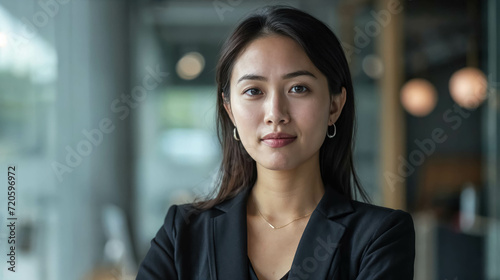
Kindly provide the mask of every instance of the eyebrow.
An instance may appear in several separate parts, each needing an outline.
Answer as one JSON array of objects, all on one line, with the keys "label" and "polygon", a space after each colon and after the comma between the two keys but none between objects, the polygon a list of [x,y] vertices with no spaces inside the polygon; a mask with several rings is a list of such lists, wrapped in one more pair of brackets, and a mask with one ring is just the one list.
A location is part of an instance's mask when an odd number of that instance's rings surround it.
[{"label": "eyebrow", "polygon": [[[292,72],[284,75],[283,74],[282,79],[288,79],[303,75],[310,76],[316,79],[318,78],[315,75],[308,71],[304,70],[300,70],[298,71]],[[238,83],[244,80],[252,80],[267,81],[267,78],[265,77],[254,74],[246,74],[239,78],[237,82]]]}]

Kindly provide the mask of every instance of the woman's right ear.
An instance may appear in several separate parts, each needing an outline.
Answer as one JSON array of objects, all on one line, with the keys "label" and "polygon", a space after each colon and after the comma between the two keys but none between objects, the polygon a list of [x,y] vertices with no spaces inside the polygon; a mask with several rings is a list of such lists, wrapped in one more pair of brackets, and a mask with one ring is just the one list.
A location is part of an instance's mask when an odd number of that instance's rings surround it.
[{"label": "woman's right ear", "polygon": [[224,107],[234,126],[234,124],[235,124],[232,112],[231,107],[229,100],[226,100],[225,96],[223,91],[221,94],[222,95],[222,99]]}]

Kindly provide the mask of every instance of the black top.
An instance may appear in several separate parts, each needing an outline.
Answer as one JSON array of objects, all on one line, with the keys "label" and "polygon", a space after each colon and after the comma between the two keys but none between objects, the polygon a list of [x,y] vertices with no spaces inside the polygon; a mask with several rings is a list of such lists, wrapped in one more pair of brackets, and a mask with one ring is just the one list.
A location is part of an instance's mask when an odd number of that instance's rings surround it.
[{"label": "black top", "polygon": [[[351,200],[329,185],[325,185],[325,194],[310,217],[300,240],[287,279],[325,280],[329,279],[342,280],[360,279],[365,280],[412,280],[414,272],[415,246],[415,234],[412,216],[404,211],[391,209]],[[247,199],[252,188],[247,187],[235,196],[209,209],[196,213],[190,212],[191,204],[174,205],[169,208],[163,225],[151,242],[151,248],[142,262],[137,276],[137,280],[162,280],[166,279],[187,280],[249,280],[249,268],[247,246]]]},{"label": "black top", "polygon": [[[259,280],[258,277],[257,277],[252,265],[250,259],[248,259],[249,269],[249,279],[252,280]],[[289,271],[279,280],[287,280],[290,271]]]}]

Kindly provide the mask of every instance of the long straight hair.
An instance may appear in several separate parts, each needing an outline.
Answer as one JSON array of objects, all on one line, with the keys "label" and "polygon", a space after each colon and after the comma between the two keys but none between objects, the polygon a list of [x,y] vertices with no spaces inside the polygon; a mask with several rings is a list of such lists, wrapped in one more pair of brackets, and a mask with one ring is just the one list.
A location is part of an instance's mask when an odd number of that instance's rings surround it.
[{"label": "long straight hair", "polygon": [[193,203],[194,208],[201,210],[208,209],[234,196],[246,188],[253,186],[257,179],[256,163],[246,151],[240,141],[236,141],[233,137],[233,124],[224,107],[224,102],[230,102],[230,80],[232,71],[236,58],[247,45],[256,39],[264,36],[275,35],[286,36],[296,41],[304,50],[311,61],[327,78],[330,95],[340,94],[343,86],[346,90],[346,101],[341,114],[336,123],[337,132],[335,137],[330,139],[326,137],[320,149],[320,170],[323,183],[333,188],[353,200],[354,187],[358,190],[365,202],[370,202],[369,197],[361,186],[354,168],[352,152],[354,144],[355,114],[354,93],[348,64],[340,42],[331,30],[322,22],[308,14],[290,6],[277,5],[265,7],[250,15],[241,22],[223,45],[216,69],[217,95],[217,123],[216,127],[223,154],[222,160],[216,180],[216,184],[210,199]]}]

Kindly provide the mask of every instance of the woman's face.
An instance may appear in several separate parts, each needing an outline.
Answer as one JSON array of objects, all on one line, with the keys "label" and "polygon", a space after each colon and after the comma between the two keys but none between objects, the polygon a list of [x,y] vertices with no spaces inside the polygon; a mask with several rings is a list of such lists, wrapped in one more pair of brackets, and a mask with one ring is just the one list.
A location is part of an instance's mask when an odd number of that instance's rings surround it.
[{"label": "woman's face", "polygon": [[259,38],[253,41],[244,49],[235,62],[230,80],[230,104],[225,103],[225,108],[237,129],[241,141],[247,152],[259,165],[272,170],[287,170],[296,168],[308,161],[313,160],[319,161],[319,150],[326,136],[328,126],[333,124],[339,116],[345,101],[345,88],[340,95],[329,95],[327,79],[315,66],[310,60],[300,45],[290,38],[283,36],[273,35]]}]

